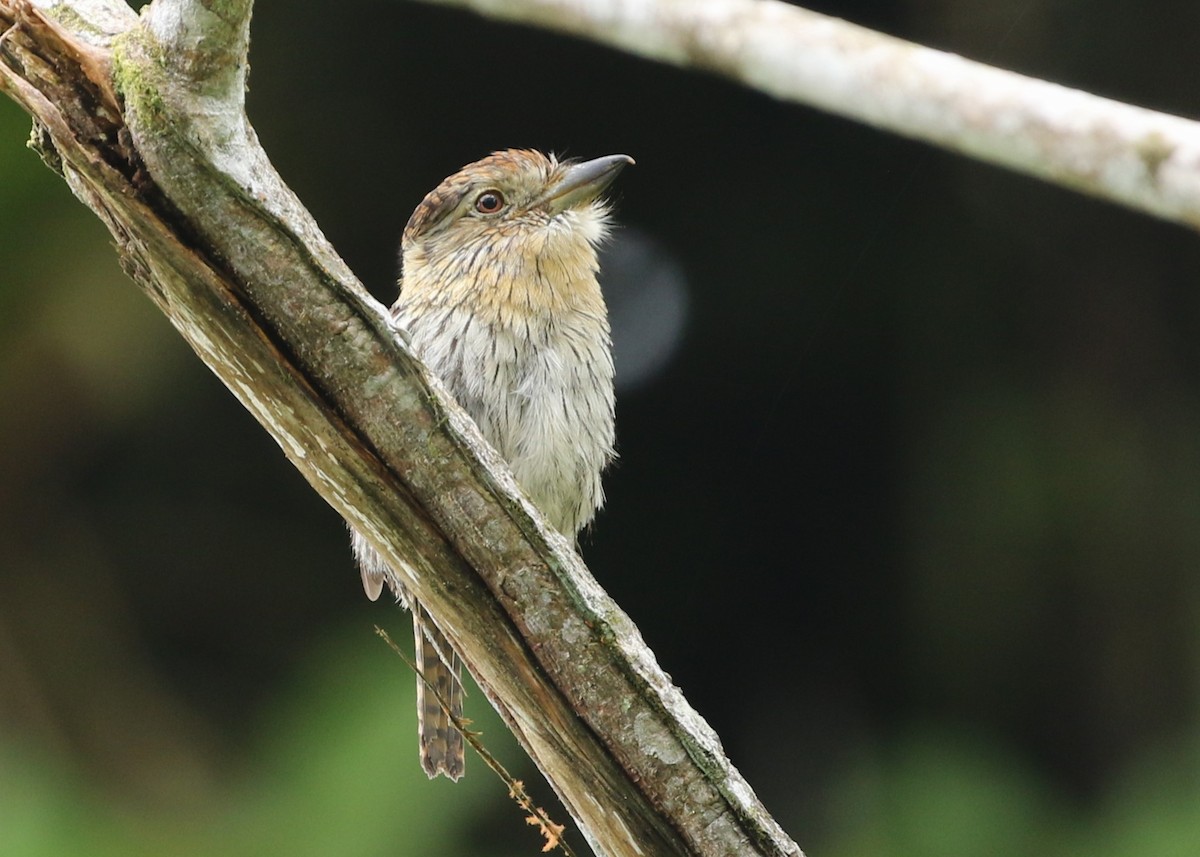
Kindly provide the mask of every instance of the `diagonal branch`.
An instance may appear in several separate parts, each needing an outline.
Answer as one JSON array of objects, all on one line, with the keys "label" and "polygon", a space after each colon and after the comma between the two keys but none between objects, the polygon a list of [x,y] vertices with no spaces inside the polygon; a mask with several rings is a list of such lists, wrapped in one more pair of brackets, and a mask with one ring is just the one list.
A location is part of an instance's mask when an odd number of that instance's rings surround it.
[{"label": "diagonal branch", "polygon": [[424,0],[441,5],[459,6],[509,21],[540,26],[589,39],[670,64],[713,72],[778,98],[798,102],[995,164],[1185,225],[1200,226],[1200,123],[1137,107],[996,68],[908,42],[774,0]]},{"label": "diagonal branch", "polygon": [[243,100],[250,0],[156,0],[140,19],[118,0],[46,1],[51,19],[28,0],[0,0],[0,88],[34,116],[36,149],[111,230],[124,266],[198,354],[269,432],[312,486],[392,563],[467,663],[481,687],[551,782],[597,852],[614,855],[800,855],[725,757],[716,736],[661,671],[630,620],[600,589],[564,538],[548,528],[468,418],[413,359],[388,323],[386,311],[368,296],[270,165],[244,115]]}]

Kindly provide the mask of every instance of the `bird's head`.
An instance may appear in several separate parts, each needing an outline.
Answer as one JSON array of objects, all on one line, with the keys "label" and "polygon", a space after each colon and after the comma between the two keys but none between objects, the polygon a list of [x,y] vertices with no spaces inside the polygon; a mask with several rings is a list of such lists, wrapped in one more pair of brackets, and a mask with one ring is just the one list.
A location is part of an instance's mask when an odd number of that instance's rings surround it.
[{"label": "bird's head", "polygon": [[550,277],[549,286],[594,274],[596,267],[595,246],[607,235],[609,205],[600,197],[623,167],[634,162],[628,155],[613,155],[586,161],[561,161],[533,150],[507,150],[494,153],[448,177],[417,206],[404,231],[402,251],[404,288],[489,287],[513,280]]}]

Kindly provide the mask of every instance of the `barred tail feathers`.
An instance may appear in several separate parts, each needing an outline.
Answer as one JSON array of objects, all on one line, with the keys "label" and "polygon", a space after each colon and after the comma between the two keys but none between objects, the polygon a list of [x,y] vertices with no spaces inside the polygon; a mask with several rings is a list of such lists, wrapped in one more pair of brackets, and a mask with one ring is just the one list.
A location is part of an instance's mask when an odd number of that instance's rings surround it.
[{"label": "barred tail feathers", "polygon": [[[447,641],[417,604],[413,607],[416,665],[420,675],[417,680],[418,729],[421,764],[429,779],[441,774],[456,782],[463,774],[465,766],[464,738],[438,700],[439,695],[454,716],[461,719],[463,708],[463,690],[460,681],[460,662]],[[449,666],[443,659],[449,659]]]}]

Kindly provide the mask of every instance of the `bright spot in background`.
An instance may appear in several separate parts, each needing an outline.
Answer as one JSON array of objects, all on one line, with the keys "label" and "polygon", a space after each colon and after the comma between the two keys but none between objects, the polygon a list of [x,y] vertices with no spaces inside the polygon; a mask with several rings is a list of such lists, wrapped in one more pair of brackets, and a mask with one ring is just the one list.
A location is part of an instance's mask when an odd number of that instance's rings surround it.
[{"label": "bright spot in background", "polygon": [[639,388],[653,381],[669,364],[682,343],[690,299],[686,277],[681,267],[661,242],[641,230],[624,227],[618,230],[600,253],[601,283],[608,306],[612,330],[617,389],[624,392]]}]

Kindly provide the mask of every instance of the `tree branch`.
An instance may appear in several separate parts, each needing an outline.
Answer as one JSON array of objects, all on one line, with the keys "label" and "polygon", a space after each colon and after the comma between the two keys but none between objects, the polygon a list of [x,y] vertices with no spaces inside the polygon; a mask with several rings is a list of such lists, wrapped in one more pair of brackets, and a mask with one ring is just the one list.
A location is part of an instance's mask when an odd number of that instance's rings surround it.
[{"label": "tree branch", "polygon": [[52,20],[27,0],[0,0],[0,87],[35,118],[35,148],[107,225],[117,242],[122,264],[198,354],[270,433],[311,485],[397,568],[416,570],[402,585],[416,595],[462,656],[479,684],[555,788],[597,853],[616,855],[800,855],[799,848],[780,830],[724,755],[717,737],[661,671],[630,620],[601,590],[564,538],[548,528],[471,422],[403,346],[382,307],[369,297],[271,166],[243,112],[250,0],[156,0],[140,19],[117,0],[46,2]]},{"label": "tree branch", "polygon": [[1200,123],[1122,103],[995,68],[895,38],[774,0],[442,0],[423,1],[468,8],[486,15],[568,33],[674,65],[713,72],[781,99],[798,102],[1030,175],[1165,219],[1200,227]]}]

